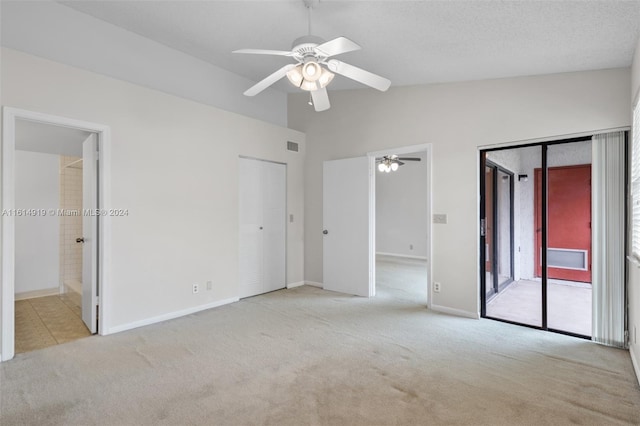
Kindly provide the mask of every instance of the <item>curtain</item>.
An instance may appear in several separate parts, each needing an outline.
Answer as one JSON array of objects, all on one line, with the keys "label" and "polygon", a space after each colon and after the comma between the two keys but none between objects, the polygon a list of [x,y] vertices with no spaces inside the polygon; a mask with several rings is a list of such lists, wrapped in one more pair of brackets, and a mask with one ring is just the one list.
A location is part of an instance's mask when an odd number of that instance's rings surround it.
[{"label": "curtain", "polygon": [[592,136],[592,302],[593,306],[592,339],[597,342],[608,346],[625,347],[625,192],[625,131]]}]

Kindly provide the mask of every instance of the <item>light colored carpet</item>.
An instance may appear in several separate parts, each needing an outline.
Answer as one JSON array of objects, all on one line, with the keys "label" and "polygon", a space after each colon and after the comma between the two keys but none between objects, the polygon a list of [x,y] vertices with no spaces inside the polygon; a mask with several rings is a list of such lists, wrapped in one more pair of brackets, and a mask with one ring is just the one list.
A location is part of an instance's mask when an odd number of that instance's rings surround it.
[{"label": "light colored carpet", "polygon": [[488,320],[473,320],[429,312],[422,304],[403,296],[402,291],[386,288],[371,299],[352,297],[306,286],[271,293],[171,321],[105,337],[95,336],[46,349],[19,355],[13,360],[0,365],[0,425],[441,425],[603,425],[640,423],[640,392],[627,351],[603,347],[584,340]]}]

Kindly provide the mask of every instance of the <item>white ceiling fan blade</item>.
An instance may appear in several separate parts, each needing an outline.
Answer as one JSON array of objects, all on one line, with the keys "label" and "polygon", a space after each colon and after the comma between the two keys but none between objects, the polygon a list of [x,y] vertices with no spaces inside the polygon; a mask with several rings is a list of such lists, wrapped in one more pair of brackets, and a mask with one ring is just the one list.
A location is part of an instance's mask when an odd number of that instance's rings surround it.
[{"label": "white ceiling fan blade", "polygon": [[273,50],[255,49],[240,49],[232,52],[232,53],[251,54],[273,55],[280,56],[292,56],[295,54],[290,51]]},{"label": "white ceiling fan blade", "polygon": [[256,95],[282,78],[287,74],[287,72],[296,66],[295,64],[288,64],[278,70],[256,84],[243,93],[246,96],[254,96]]},{"label": "white ceiling fan blade", "polygon": [[339,37],[319,45],[315,47],[315,50],[319,55],[327,57],[333,56],[361,49],[359,45],[349,39],[345,37]]},{"label": "white ceiling fan blade", "polygon": [[386,91],[390,86],[391,82],[387,79],[359,68],[334,59],[327,61],[327,63],[329,70],[381,91]]},{"label": "white ceiling fan blade", "polygon": [[326,88],[322,88],[311,92],[311,96],[313,101],[314,109],[318,112],[326,110],[330,108],[330,104],[328,94]]}]

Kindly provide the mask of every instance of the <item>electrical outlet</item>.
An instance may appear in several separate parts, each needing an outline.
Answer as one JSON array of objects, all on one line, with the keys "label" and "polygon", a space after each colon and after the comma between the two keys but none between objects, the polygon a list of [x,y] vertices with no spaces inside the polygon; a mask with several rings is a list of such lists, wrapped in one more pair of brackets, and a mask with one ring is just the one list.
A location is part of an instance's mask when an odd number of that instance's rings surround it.
[{"label": "electrical outlet", "polygon": [[199,288],[198,284],[193,284],[192,288],[192,292],[193,294],[197,294],[199,292]]},{"label": "electrical outlet", "polygon": [[209,291],[212,290],[212,281],[207,281],[206,285],[206,289]]},{"label": "electrical outlet", "polygon": [[439,293],[441,288],[441,284],[438,282],[434,282],[434,292]]}]

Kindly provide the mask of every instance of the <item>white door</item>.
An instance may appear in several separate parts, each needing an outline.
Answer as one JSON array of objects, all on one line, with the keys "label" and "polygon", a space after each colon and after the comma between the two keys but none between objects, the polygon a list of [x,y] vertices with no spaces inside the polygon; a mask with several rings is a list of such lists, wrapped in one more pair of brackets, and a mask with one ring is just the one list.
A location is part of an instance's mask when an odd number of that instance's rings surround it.
[{"label": "white door", "polygon": [[369,197],[370,193],[369,174],[369,159],[365,157],[324,161],[323,173],[323,289],[368,297],[373,296],[375,290],[372,265],[370,261],[369,214]]},{"label": "white door", "polygon": [[262,219],[263,265],[263,284],[262,293],[277,290],[286,287],[286,228],[286,165],[269,162],[262,162],[262,209],[263,215]]},{"label": "white door", "polygon": [[239,297],[243,298],[276,290],[286,288],[286,165],[252,159],[240,158],[239,163],[239,225],[240,229],[239,244]]},{"label": "white door", "polygon": [[98,148],[97,135],[93,134],[83,142],[83,211],[83,233],[82,268],[82,319],[91,333],[97,333],[97,271],[98,215],[85,213],[89,211],[95,212],[98,206],[97,197],[97,190],[98,186],[97,177],[98,158],[97,153]]}]

